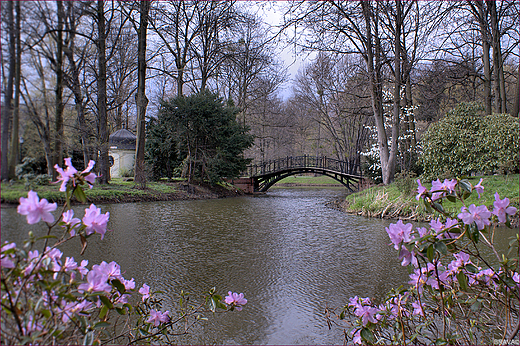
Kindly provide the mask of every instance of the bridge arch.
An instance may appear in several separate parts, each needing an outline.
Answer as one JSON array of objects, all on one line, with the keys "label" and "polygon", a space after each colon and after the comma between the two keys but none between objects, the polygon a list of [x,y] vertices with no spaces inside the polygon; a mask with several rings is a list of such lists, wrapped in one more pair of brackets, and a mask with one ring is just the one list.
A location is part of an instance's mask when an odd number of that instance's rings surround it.
[{"label": "bridge arch", "polygon": [[[284,172],[280,172],[280,174],[266,177],[263,179],[258,179],[257,189],[255,185],[255,190],[262,192],[266,192],[274,185],[278,182],[290,176],[307,173],[315,173],[327,176],[334,179],[340,183],[352,192],[354,191],[352,188],[350,180],[344,178],[336,173],[321,169],[307,168],[300,169],[296,169],[288,170]],[[255,183],[256,186],[256,180]]]},{"label": "bridge arch", "polygon": [[359,171],[359,165],[354,165],[349,162],[326,157],[310,156],[305,155],[294,157],[290,156],[273,160],[266,161],[256,164],[248,166],[244,176],[248,176],[253,187],[253,192],[265,192],[277,182],[289,176],[305,173],[314,173],[328,176],[339,182],[352,192],[355,184],[358,189],[362,179],[361,175],[354,174]]}]

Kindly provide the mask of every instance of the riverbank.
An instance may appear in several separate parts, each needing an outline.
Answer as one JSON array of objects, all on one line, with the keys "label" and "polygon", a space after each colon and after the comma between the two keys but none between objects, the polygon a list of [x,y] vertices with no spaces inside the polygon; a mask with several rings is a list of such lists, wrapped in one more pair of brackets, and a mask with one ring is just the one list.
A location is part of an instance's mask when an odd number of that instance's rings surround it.
[{"label": "riverbank", "polygon": [[[230,184],[212,186],[208,184],[188,184],[182,180],[178,180],[154,182],[148,182],[146,189],[140,189],[131,181],[116,178],[111,180],[109,184],[104,186],[97,184],[91,189],[86,189],[87,202],[96,204],[109,203],[124,203],[154,201],[190,200],[199,199],[210,199],[241,196],[244,192]],[[1,207],[12,207],[18,205],[20,197],[27,197],[27,192],[31,189],[37,192],[40,198],[44,198],[51,202],[65,203],[64,193],[58,191],[58,186],[54,184],[25,186],[24,182],[16,182],[12,183],[1,183]],[[333,179],[326,176],[303,175],[288,177],[274,186],[279,187],[340,187],[344,186]]]},{"label": "riverbank", "polygon": [[[86,188],[85,193],[88,203],[100,204],[107,203],[123,203],[157,201],[191,200],[202,199],[211,199],[240,196],[243,192],[231,185],[220,185],[212,186],[208,184],[192,184],[188,185],[185,181],[177,181],[149,182],[144,189],[138,188],[133,181],[125,181],[121,179],[113,179],[110,184],[104,185],[96,185],[91,189]],[[19,182],[13,183],[1,183],[1,207],[12,207],[18,205],[20,197],[27,197],[28,190],[23,183]],[[48,185],[36,185],[28,187],[37,192],[40,198],[44,198],[51,202],[56,202],[59,204],[65,203],[65,194],[59,191],[57,185],[52,184]],[[76,204],[80,203],[73,198],[72,203]]]},{"label": "riverbank", "polygon": [[[356,193],[350,194],[342,201],[337,202],[332,206],[346,212],[362,216],[375,218],[398,219],[409,221],[417,221],[421,222],[430,221],[432,217],[430,213],[426,212],[422,201],[417,201],[415,197],[416,182],[414,182],[413,188],[408,187],[408,193],[403,185],[394,183],[387,186],[375,186]],[[510,201],[510,205],[519,208],[519,175],[472,177],[469,181],[474,185],[478,184],[481,177],[483,180],[482,185],[486,189],[480,200],[475,193],[465,201],[467,205],[487,205],[488,209],[493,207],[494,197],[494,193],[498,192],[501,198],[507,197]],[[448,212],[455,213],[460,211],[462,204],[458,202],[456,203],[447,203],[444,207]],[[518,227],[518,214],[513,217],[512,223]],[[422,183],[425,187],[430,188],[431,184]]]}]

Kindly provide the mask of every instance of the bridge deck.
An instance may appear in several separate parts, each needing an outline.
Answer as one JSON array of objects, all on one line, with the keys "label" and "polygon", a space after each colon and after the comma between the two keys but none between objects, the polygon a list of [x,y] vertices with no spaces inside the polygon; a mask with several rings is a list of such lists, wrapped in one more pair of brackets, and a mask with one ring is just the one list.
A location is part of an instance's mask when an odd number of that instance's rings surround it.
[{"label": "bridge deck", "polygon": [[244,174],[251,178],[255,192],[265,192],[278,181],[286,177],[297,174],[308,173],[313,173],[327,175],[337,180],[350,190],[353,191],[353,183],[359,186],[362,180],[362,175],[356,174],[360,166],[349,164],[349,162],[325,157],[303,156],[292,157],[293,156],[271,160],[248,166],[247,170]]}]

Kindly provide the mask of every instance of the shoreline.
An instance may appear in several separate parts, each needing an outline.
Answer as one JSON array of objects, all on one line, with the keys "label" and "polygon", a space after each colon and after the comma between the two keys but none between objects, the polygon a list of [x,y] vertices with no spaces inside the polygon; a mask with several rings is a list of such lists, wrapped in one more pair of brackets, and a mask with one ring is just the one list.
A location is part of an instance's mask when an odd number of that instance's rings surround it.
[{"label": "shoreline", "polygon": [[[246,194],[237,188],[227,188],[220,186],[216,186],[192,184],[188,185],[184,183],[169,183],[176,188],[175,192],[161,192],[148,188],[142,189],[134,188],[142,193],[138,194],[133,194],[123,191],[117,194],[110,196],[91,196],[87,190],[86,193],[87,203],[82,203],[78,201],[73,197],[71,200],[71,205],[98,204],[127,203],[147,202],[170,201],[195,200],[215,199],[231,197],[238,197]],[[1,208],[12,208],[17,207],[19,203],[15,203],[12,201],[6,201],[2,198],[0,204]],[[57,202],[59,205],[65,203],[65,198],[48,198],[48,202]]]}]

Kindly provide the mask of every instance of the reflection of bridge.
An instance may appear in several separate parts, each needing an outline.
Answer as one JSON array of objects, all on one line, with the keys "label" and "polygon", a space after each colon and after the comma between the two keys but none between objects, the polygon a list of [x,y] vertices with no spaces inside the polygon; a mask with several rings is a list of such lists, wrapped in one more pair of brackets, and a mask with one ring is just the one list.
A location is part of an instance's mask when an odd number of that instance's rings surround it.
[{"label": "reflection of bridge", "polygon": [[271,160],[248,166],[247,171],[243,172],[243,176],[249,176],[245,179],[235,180],[235,185],[239,185],[249,192],[265,192],[277,182],[289,176],[306,173],[314,173],[328,176],[338,181],[351,191],[358,189],[362,179],[361,175],[354,174],[360,171],[358,166],[352,166],[347,162],[325,157],[302,156],[296,157],[287,157],[274,160]]}]

